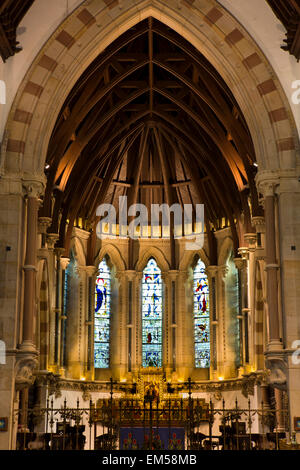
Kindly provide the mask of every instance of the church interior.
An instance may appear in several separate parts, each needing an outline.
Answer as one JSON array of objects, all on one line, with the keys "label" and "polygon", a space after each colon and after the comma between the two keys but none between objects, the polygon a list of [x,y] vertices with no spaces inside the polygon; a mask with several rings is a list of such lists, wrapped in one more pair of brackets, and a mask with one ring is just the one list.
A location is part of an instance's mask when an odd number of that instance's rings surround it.
[{"label": "church interior", "polygon": [[300,112],[300,0],[53,0],[4,0],[0,6],[0,139],[0,450],[213,450],[300,449]]}]

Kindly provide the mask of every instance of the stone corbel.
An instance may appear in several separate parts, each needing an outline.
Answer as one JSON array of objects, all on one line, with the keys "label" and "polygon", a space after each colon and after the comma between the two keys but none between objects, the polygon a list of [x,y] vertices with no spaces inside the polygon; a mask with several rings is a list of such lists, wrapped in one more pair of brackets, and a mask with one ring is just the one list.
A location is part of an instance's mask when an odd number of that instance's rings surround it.
[{"label": "stone corbel", "polygon": [[269,383],[276,388],[283,390],[287,390],[287,370],[288,366],[285,355],[283,351],[265,351],[266,361],[266,367],[269,371]]},{"label": "stone corbel", "polygon": [[15,371],[15,384],[16,390],[21,390],[30,386],[34,384],[35,378],[34,371],[38,364],[38,359],[36,354],[21,354],[17,360]]}]

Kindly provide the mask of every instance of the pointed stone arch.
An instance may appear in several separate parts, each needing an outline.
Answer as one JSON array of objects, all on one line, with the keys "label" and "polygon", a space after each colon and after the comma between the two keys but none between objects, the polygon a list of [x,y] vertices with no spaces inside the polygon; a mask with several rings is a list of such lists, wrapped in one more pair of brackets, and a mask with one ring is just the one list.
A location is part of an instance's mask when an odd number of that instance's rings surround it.
[{"label": "pointed stone arch", "polygon": [[103,258],[107,255],[116,269],[117,274],[125,270],[126,270],[126,265],[124,260],[120,251],[115,245],[111,244],[107,244],[103,245],[98,254],[96,258],[95,266],[98,267],[99,264]]},{"label": "pointed stone arch", "polygon": [[[138,0],[128,5],[124,2],[101,0],[84,1],[59,27],[42,48],[30,67],[17,93],[8,118],[2,150],[1,168],[4,173],[11,173],[23,176],[27,174],[42,176],[48,144],[59,110],[72,87],[81,74],[98,54],[122,33],[148,16],[152,16],[174,29],[203,53],[218,71],[231,89],[245,117],[251,133],[260,169],[296,168],[296,151],[299,147],[296,129],[288,101],[278,80],[270,64],[255,42],[238,21],[215,0],[196,1],[192,0],[170,0],[167,4],[161,0]],[[255,102],[255,106],[248,105]]]},{"label": "pointed stone arch", "polygon": [[144,269],[147,264],[148,260],[152,257],[156,260],[158,267],[161,269],[162,273],[167,273],[170,269],[170,265],[165,256],[162,250],[156,247],[150,247],[144,251],[136,264],[135,269],[140,272]]}]

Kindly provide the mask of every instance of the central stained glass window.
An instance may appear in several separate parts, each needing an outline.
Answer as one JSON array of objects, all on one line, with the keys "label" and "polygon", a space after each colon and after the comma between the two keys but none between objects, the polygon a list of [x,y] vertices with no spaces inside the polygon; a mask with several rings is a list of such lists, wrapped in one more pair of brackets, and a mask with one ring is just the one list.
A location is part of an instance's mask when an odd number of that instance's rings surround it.
[{"label": "central stained glass window", "polygon": [[142,367],[162,367],[162,286],[161,271],[156,262],[152,257],[143,271],[142,290]]},{"label": "central stained glass window", "polygon": [[195,268],[194,267],[193,284],[194,310],[194,329],[195,351],[195,368],[208,368],[210,365],[210,327],[209,304],[209,289],[207,276],[205,273],[205,264],[199,259]]},{"label": "central stained glass window", "polygon": [[95,368],[109,368],[110,362],[110,321],[111,311],[110,307],[111,303],[111,277],[110,270],[105,259],[105,257],[100,263],[96,281],[95,296],[95,313],[94,346],[94,364]]}]

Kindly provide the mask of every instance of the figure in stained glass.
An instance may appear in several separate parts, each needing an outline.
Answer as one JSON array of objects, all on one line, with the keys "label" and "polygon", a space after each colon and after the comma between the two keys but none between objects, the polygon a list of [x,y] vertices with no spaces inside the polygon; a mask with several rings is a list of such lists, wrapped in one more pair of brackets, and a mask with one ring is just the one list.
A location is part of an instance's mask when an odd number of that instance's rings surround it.
[{"label": "figure in stained glass", "polygon": [[94,360],[95,368],[108,368],[110,360],[110,289],[111,279],[110,270],[105,259],[105,257],[100,263],[96,281],[95,294],[95,319],[94,352]]},{"label": "figure in stained glass", "polygon": [[209,291],[208,280],[205,271],[205,264],[199,259],[195,268],[194,269],[193,283],[194,305],[194,330],[195,352],[195,367],[202,368],[207,368],[210,364],[210,332],[209,309]]},{"label": "figure in stained glass", "polygon": [[161,272],[155,260],[152,257],[148,262],[143,272],[142,291],[142,363],[143,367],[161,367],[162,363],[162,291]]}]

